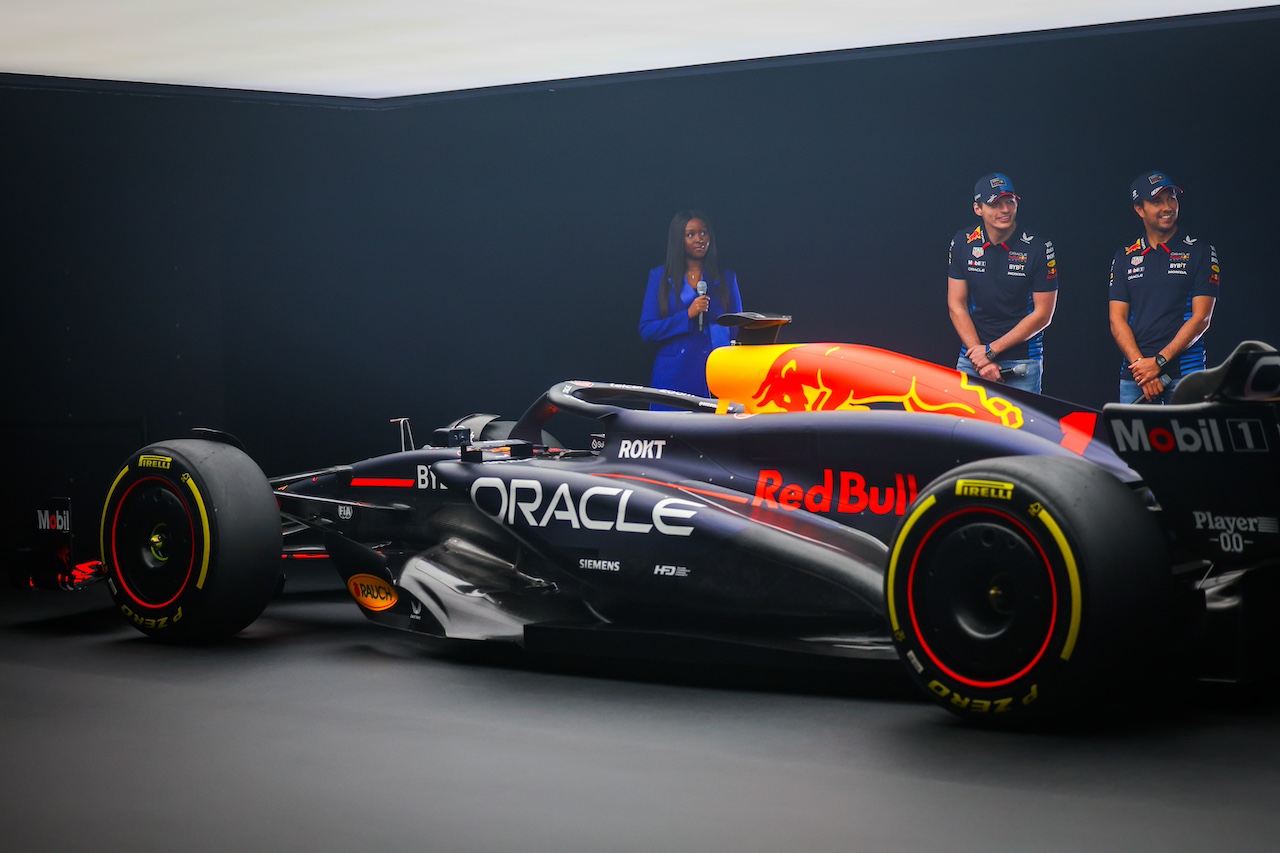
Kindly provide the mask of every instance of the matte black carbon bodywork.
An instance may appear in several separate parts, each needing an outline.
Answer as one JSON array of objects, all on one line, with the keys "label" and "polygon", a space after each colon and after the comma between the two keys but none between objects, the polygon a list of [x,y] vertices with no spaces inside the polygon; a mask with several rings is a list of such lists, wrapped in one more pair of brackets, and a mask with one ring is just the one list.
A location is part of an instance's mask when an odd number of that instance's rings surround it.
[{"label": "matte black carbon bodywork", "polygon": [[[1246,626],[1237,599],[1251,568],[1268,567],[1280,551],[1275,491],[1258,489],[1260,470],[1274,471],[1280,443],[1274,403],[1238,388],[1236,402],[1212,398],[1185,407],[1109,406],[1104,416],[1054,400],[990,386],[1019,406],[1024,418],[1017,430],[976,419],[915,411],[875,410],[754,414],[712,410],[715,402],[623,385],[570,381],[551,388],[497,444],[454,435],[460,446],[410,449],[309,476],[278,481],[277,498],[286,519],[323,531],[325,546],[368,618],[391,626],[449,638],[521,641],[547,627],[729,637],[746,645],[798,648],[818,654],[874,659],[896,658],[886,620],[885,574],[897,533],[924,487],[963,464],[1003,457],[1084,458],[1127,485],[1166,531],[1183,620],[1178,636],[1202,633],[1207,625],[1227,636],[1215,644],[1239,649],[1241,635],[1260,633],[1261,602]],[[539,442],[547,416],[566,411],[598,421],[596,446],[590,451],[556,449]],[[1236,658],[1200,665],[1218,675],[1245,677],[1258,661]],[[656,400],[685,407],[689,411],[650,411],[632,406]]]},{"label": "matte black carbon bodywork", "polygon": [[[284,554],[327,556],[366,617],[385,626],[457,641],[497,641],[570,651],[622,636],[608,649],[642,653],[646,639],[666,654],[681,642],[862,664],[901,666],[941,704],[966,717],[1034,715],[1113,700],[1124,681],[1142,682],[1175,657],[1206,677],[1239,681],[1273,676],[1279,586],[1280,355],[1263,344],[1243,344],[1224,365],[1185,381],[1174,406],[1108,405],[1102,413],[990,383],[886,351],[846,344],[736,346],[714,352],[708,371],[717,400],[628,385],[575,381],[556,384],[514,422],[479,414],[457,420],[419,447],[402,421],[400,452],[269,480],[282,524]],[[244,627],[267,603],[260,577],[278,557],[272,508],[257,466],[226,436],[206,431],[196,438],[150,445],[125,463],[108,496],[101,527],[103,563],[56,579],[65,588],[105,576],[121,611],[145,632],[162,639],[198,639]],[[563,449],[543,429],[560,412],[592,420],[591,448]],[[237,589],[261,590],[241,608]],[[56,507],[42,517],[56,528]]]},{"label": "matte black carbon bodywork", "polygon": [[[893,657],[884,620],[884,573],[894,532],[923,486],[960,464],[995,456],[1079,456],[1029,429],[1012,429],[971,419],[897,411],[812,412],[764,415],[714,414],[714,401],[695,401],[632,386],[570,381],[553,388],[512,431],[538,437],[543,416],[566,410],[598,420],[601,436],[593,452],[557,450],[520,440],[407,450],[279,483],[277,497],[286,519],[323,531],[326,548],[368,617],[383,624],[452,638],[522,640],[526,626],[539,623],[725,634],[846,656]],[[1087,452],[1100,465],[1135,485],[1138,479],[1103,442],[1090,441]],[[1033,397],[1023,402],[1028,421],[1046,424],[1060,437],[1059,419],[1034,409],[1057,402]],[[694,411],[637,411],[622,404],[653,399],[687,405]]]}]

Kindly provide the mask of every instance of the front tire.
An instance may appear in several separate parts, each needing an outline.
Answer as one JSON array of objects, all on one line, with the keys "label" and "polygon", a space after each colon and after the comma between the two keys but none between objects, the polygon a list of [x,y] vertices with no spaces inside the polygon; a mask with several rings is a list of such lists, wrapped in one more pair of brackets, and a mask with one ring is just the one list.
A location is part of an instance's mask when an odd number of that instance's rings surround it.
[{"label": "front tire", "polygon": [[886,605],[894,641],[911,677],[952,713],[974,721],[1008,723],[1117,709],[1157,671],[1161,645],[1169,640],[1172,587],[1167,548],[1155,520],[1130,488],[1093,464],[1073,458],[1012,457],[965,464],[932,483],[920,495],[898,530],[886,578]]},{"label": "front tire", "polygon": [[281,557],[281,526],[278,508],[267,480],[255,462],[232,445],[201,439],[164,441],[137,451],[117,474],[105,502],[100,531],[102,556],[114,605],[143,634],[172,642],[195,642],[234,634],[249,625],[264,609],[278,583]]}]

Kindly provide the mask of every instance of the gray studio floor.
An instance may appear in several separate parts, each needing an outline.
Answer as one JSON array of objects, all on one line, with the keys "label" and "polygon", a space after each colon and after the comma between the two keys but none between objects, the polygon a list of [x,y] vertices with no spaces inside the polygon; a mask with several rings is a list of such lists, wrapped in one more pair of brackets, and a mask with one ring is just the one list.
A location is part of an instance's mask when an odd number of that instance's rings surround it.
[{"label": "gray studio floor", "polygon": [[5,592],[0,600],[0,725],[4,743],[0,806],[0,849],[7,851],[523,851],[1125,851],[1274,850],[1280,848],[1280,706],[1179,690],[1166,698],[1178,711],[1148,723],[1067,735],[994,733],[963,728],[942,711],[891,690],[877,697],[804,677],[780,691],[771,677],[642,677],[606,667],[537,667],[457,658],[367,623],[327,575],[303,576],[242,637],[208,649],[170,648],[154,644],[116,620],[102,587],[73,594]]}]

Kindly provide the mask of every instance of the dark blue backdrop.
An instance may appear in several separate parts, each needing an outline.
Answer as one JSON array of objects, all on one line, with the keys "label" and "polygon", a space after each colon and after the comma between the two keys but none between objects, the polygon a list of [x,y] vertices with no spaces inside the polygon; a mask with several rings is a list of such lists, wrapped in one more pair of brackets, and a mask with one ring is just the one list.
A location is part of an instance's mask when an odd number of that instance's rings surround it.
[{"label": "dark blue backdrop", "polygon": [[747,307],[795,314],[784,339],[854,341],[886,346],[947,364],[958,347],[945,310],[945,263],[948,237],[970,219],[969,188],[987,170],[1008,171],[1024,197],[1020,221],[1055,239],[1061,270],[1060,307],[1046,338],[1046,393],[1099,406],[1113,393],[1119,358],[1107,331],[1107,271],[1111,253],[1138,233],[1125,193],[1134,174],[1165,168],[1185,187],[1183,223],[1220,249],[1224,292],[1210,333],[1211,360],[1243,337],[1280,341],[1269,208],[1278,191],[1272,161],[1280,11],[1265,11],[1029,37],[1009,37],[375,102],[1,76],[0,268],[7,304],[3,354],[6,438],[19,444],[18,485],[93,495],[144,429],[154,439],[210,424],[239,434],[270,474],[353,459],[398,446],[388,418],[410,415],[422,430],[472,410],[518,414],[537,392],[565,377],[645,381],[650,361],[635,328],[646,272],[661,261],[666,223],[676,208],[699,206],[715,219],[722,258],[739,272]]}]

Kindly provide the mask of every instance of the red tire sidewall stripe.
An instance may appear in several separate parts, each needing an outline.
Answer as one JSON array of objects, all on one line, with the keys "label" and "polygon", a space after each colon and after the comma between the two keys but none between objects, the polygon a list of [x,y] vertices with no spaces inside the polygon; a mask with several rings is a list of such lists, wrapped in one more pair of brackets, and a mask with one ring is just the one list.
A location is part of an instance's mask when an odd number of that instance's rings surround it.
[{"label": "red tire sidewall stripe", "polygon": [[[922,650],[932,663],[951,678],[972,688],[981,689],[992,689],[1002,687],[1015,682],[1034,669],[1044,657],[1052,641],[1058,618],[1058,591],[1052,565],[1040,542],[1025,525],[1008,513],[989,507],[967,507],[953,511],[939,519],[924,533],[914,551],[907,581],[907,606],[913,633]],[[996,516],[1018,528],[1030,542],[1034,543],[1048,575],[1052,595],[1050,623],[1043,642],[1030,662],[1015,674],[995,681],[981,681],[961,675],[943,663],[927,642],[917,620],[914,593],[914,582],[919,559],[929,538],[951,520],[968,513],[983,513]]]},{"label": "red tire sidewall stripe", "polygon": [[192,520],[191,508],[184,496],[167,480],[161,477],[149,476],[140,479],[129,485],[117,503],[112,519],[110,544],[112,564],[116,569],[115,576],[118,583],[129,599],[142,608],[150,610],[160,610],[166,608],[179,599],[191,581],[195,566],[195,556],[199,549],[192,547],[182,584],[172,597],[161,603],[157,604],[144,601],[131,589],[125,579],[125,574],[120,571],[121,562],[116,550],[118,544],[117,527],[121,510],[132,491],[148,481],[154,481],[162,485],[177,497],[182,504],[188,525],[189,541],[196,542],[195,526]]}]

